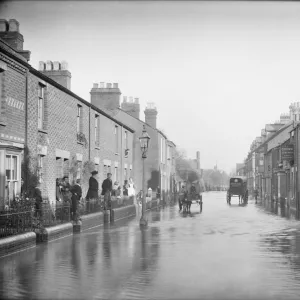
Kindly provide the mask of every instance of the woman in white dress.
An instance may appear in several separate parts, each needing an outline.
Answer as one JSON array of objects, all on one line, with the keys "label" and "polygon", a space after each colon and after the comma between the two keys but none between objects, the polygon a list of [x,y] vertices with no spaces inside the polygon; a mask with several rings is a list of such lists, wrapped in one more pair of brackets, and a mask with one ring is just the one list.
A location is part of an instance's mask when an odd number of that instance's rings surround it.
[{"label": "woman in white dress", "polygon": [[129,196],[134,196],[136,195],[135,190],[135,186],[132,178],[129,178],[128,185],[128,196],[131,197]]}]

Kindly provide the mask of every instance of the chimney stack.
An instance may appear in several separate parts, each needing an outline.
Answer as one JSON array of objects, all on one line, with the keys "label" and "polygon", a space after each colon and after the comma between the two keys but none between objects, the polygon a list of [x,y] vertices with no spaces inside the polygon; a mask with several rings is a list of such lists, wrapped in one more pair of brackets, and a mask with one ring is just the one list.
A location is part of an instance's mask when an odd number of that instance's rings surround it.
[{"label": "chimney stack", "polygon": [[53,62],[49,60],[46,63],[42,61],[39,62],[39,71],[50,78],[66,88],[70,90],[71,88],[71,73],[67,70],[68,68],[67,62],[63,61],[61,62],[55,61]]},{"label": "chimney stack", "polygon": [[[138,119],[140,118],[140,107],[139,103],[138,98],[134,98],[137,99],[137,102],[135,102],[133,101],[133,97],[129,96],[131,97],[124,96],[123,98],[123,102],[121,104],[121,109],[126,112],[130,115]],[[128,98],[128,102],[127,100]]]},{"label": "chimney stack", "polygon": [[197,151],[196,154],[197,166],[197,170],[200,170],[201,165],[200,164],[200,151]]},{"label": "chimney stack", "polygon": [[157,119],[157,115],[158,113],[156,108],[154,104],[155,103],[147,103],[147,105],[145,111],[144,110],[145,116],[145,122],[149,125],[154,128],[156,128]]},{"label": "chimney stack", "polygon": [[4,19],[0,19],[0,38],[5,42],[17,52],[25,58],[27,62],[30,60],[30,56],[31,52],[26,50],[23,50],[23,46],[24,40],[23,36],[19,31],[19,23],[16,19],[11,19],[8,21]]},{"label": "chimney stack", "polygon": [[120,98],[121,92],[118,86],[118,83],[106,83],[106,85],[105,86],[105,82],[100,82],[100,87],[94,85],[90,92],[91,96],[91,103],[97,107],[112,110],[118,109],[120,106]]}]

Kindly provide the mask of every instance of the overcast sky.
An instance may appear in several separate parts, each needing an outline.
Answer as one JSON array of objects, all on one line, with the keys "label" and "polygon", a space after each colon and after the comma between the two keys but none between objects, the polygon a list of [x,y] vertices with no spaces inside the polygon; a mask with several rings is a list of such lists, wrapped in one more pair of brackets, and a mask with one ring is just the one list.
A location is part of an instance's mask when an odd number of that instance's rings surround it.
[{"label": "overcast sky", "polygon": [[201,2],[191,1],[143,2],[63,1],[1,2],[0,7],[0,18],[16,18],[20,23],[20,31],[24,37],[24,49],[32,51],[30,64],[37,68],[40,60],[67,61],[72,75],[71,90],[90,102],[90,92],[93,82],[118,82],[123,96],[140,97],[142,119],[144,119],[143,111],[147,102],[155,102],[158,110],[158,125],[178,147],[186,149],[188,156],[193,158],[198,149],[201,153],[201,168],[212,168],[217,161],[219,168],[229,171],[245,158],[251,143],[260,133],[265,124],[278,120],[281,113],[288,112],[290,103],[300,101],[300,3],[266,2]]}]

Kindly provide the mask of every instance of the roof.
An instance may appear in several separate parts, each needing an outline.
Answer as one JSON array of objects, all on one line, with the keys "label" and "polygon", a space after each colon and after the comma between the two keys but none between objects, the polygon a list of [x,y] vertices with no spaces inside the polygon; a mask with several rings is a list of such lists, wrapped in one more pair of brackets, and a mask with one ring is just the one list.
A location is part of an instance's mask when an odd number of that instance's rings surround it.
[{"label": "roof", "polygon": [[269,141],[278,135],[283,131],[290,126],[294,125],[293,124],[292,121],[283,126],[277,131],[273,134],[265,141],[255,149],[249,152],[249,155],[254,154],[252,153],[256,152],[266,145]]},{"label": "roof", "polygon": [[[121,122],[115,119],[107,113],[105,112],[101,109],[95,106],[89,102],[80,97],[68,89],[58,83],[44,74],[32,67],[31,65],[24,61],[20,58],[14,53],[12,53],[6,49],[1,45],[2,41],[5,45],[7,49],[7,43],[6,43],[1,39],[0,38],[1,43],[0,42],[0,49],[4,54],[13,59],[27,68],[29,71],[31,73],[43,80],[54,86],[64,92],[75,98],[84,104],[113,121],[126,129],[131,132],[135,132],[134,130]],[[14,50],[11,46],[10,49]]]}]

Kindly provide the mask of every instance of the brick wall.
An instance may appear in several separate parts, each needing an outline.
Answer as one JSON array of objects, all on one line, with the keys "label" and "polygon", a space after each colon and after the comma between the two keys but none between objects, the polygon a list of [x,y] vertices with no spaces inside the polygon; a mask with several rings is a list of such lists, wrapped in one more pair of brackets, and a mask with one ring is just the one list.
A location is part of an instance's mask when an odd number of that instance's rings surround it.
[{"label": "brick wall", "polygon": [[[96,169],[99,173],[97,177],[100,185],[106,177],[106,173],[110,170],[113,175],[113,180],[117,179],[122,186],[124,179],[124,164],[127,164],[128,168],[133,163],[132,156],[133,158],[132,151],[129,151],[128,157],[125,157],[125,131],[127,132],[128,140],[128,148],[132,150],[133,134],[123,127],[112,120],[103,115],[99,115],[99,147],[95,143],[95,117],[96,111],[92,110],[91,115],[91,159],[96,162],[99,158],[99,165],[96,165]],[[115,128],[117,125],[117,139],[115,133]],[[118,172],[116,177],[115,171]],[[115,170],[115,166],[117,169]]]},{"label": "brick wall", "polygon": [[[9,189],[7,188],[6,175],[6,155],[9,154],[16,155],[20,165],[22,158],[22,151],[25,138],[25,110],[26,88],[26,70],[23,66],[4,54],[0,52],[1,71],[0,76],[0,206],[2,209],[8,196],[12,199],[13,194],[19,194],[21,187],[20,181],[21,179],[21,172],[20,167],[17,167],[15,181],[9,185]],[[5,145],[11,145],[8,147]]]},{"label": "brick wall", "polygon": [[119,109],[115,115],[114,113],[114,117],[136,131],[132,137],[133,139],[133,152],[132,150],[134,164],[133,165],[133,172],[132,176],[136,186],[136,190],[139,191],[141,190],[143,185],[142,182],[143,168],[139,137],[142,135],[143,125],[146,124],[146,129],[150,137],[149,149],[148,150],[147,157],[145,161],[145,167],[146,179],[145,179],[147,187],[151,187],[152,189],[156,189],[159,184],[159,147],[158,134],[157,130],[153,128],[141,121],[131,116],[125,112]]},{"label": "brick wall", "polygon": [[[33,157],[36,157],[41,152],[40,148],[47,148],[47,153],[43,157],[44,164],[42,188],[43,196],[53,202],[55,201],[56,178],[59,176],[58,165],[62,165],[61,177],[67,174],[73,163],[82,157],[82,169],[85,162],[89,160],[95,164],[95,168],[99,173],[97,177],[101,190],[101,184],[104,179],[104,163],[110,160],[112,173],[114,174],[115,166],[118,166],[117,170],[118,174],[117,177],[120,183],[123,181],[121,163],[132,164],[132,152],[126,159],[124,156],[125,145],[122,141],[124,137],[121,133],[125,131],[122,126],[63,91],[52,85],[41,80],[34,75],[30,73],[29,84],[28,121],[28,147]],[[45,84],[45,122],[43,130],[38,130],[38,88],[39,84]],[[77,106],[80,105],[82,114],[81,129],[88,142],[87,147],[77,141]],[[99,117],[99,144],[95,145],[95,117],[96,113]],[[83,193],[85,197],[88,189],[88,181],[82,181]],[[118,126],[118,149],[116,149],[115,138],[115,126]],[[128,139],[129,147],[132,148],[132,133],[128,131]],[[64,154],[59,156],[58,152]]]},{"label": "brick wall", "polygon": [[[63,165],[61,177],[67,173],[73,160],[76,160],[76,154],[81,154],[84,161],[88,160],[88,148],[77,142],[77,105],[81,105],[82,109],[82,132],[88,140],[89,132],[89,107],[71,96],[48,83],[44,82],[32,74],[30,74],[29,81],[28,116],[28,147],[32,155],[36,157],[40,152],[38,144],[47,148],[47,152],[43,159],[43,176],[42,188],[43,196],[54,202],[55,200],[56,179],[58,175],[57,167],[60,162]],[[45,125],[43,130],[38,130],[38,108],[37,104],[38,98],[38,88],[39,84],[45,84]],[[61,155],[59,150],[63,150],[66,155]]]},{"label": "brick wall", "polygon": [[26,87],[26,73],[18,71],[12,68],[10,64],[7,64],[7,70],[1,73],[1,83],[2,87],[1,92],[1,114],[5,115],[4,120],[6,126],[0,126],[0,139],[3,140],[12,141],[18,143],[23,143],[25,136],[25,129],[24,125],[25,119],[25,109]]}]

